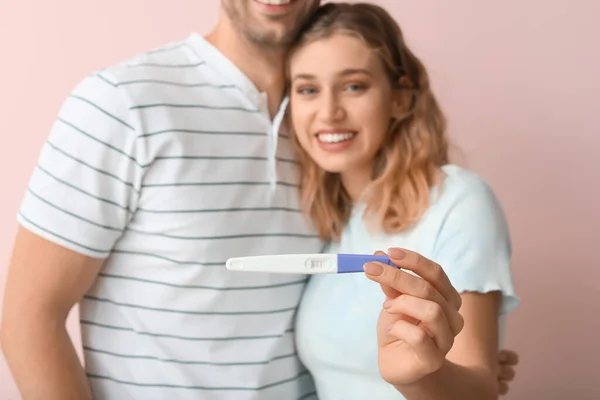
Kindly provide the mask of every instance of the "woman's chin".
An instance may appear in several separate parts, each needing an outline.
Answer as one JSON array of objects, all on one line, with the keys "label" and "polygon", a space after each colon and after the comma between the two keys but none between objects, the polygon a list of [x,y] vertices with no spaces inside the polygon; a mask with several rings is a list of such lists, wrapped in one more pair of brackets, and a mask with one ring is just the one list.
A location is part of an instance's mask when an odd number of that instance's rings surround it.
[{"label": "woman's chin", "polygon": [[342,174],[346,169],[347,171],[347,166],[345,165],[341,165],[330,163],[325,162],[323,163],[317,163],[318,166],[323,170],[328,173],[335,174]]}]

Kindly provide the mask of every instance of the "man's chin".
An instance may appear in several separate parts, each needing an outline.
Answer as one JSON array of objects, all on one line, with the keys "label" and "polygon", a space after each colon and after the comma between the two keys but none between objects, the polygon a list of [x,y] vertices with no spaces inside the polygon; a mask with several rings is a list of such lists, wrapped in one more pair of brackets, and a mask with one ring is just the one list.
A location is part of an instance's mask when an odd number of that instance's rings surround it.
[{"label": "man's chin", "polygon": [[266,47],[286,47],[290,45],[295,37],[296,31],[291,31],[287,28],[281,27],[281,29],[274,28],[269,30],[265,30],[260,32],[249,32],[248,36],[252,42],[258,45]]},{"label": "man's chin", "polygon": [[266,13],[258,11],[255,11],[253,18],[256,20],[257,26],[262,26],[267,30],[271,25],[273,30],[281,31],[283,32],[277,32],[278,36],[284,41],[288,38],[293,38],[295,33],[299,32],[303,25],[303,24],[307,22],[314,9],[308,10],[300,8],[302,0],[298,0],[295,8],[285,13]]}]

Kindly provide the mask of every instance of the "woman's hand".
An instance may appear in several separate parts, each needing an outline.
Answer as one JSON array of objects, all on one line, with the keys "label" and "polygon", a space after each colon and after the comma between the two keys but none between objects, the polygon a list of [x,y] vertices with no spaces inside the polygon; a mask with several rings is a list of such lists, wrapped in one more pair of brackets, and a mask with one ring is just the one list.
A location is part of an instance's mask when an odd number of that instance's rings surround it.
[{"label": "woman's hand", "polygon": [[[462,302],[460,295],[451,284],[443,269],[436,263],[414,252],[393,247],[388,251],[392,262],[402,269],[379,263],[369,263],[365,265],[365,271],[368,278],[379,283],[387,298],[378,321],[379,368],[384,379],[392,385],[409,385],[416,382],[441,368],[445,361],[446,355],[452,347],[456,336],[462,329],[464,324],[463,319],[459,312]],[[401,269],[413,271],[418,277]]]}]

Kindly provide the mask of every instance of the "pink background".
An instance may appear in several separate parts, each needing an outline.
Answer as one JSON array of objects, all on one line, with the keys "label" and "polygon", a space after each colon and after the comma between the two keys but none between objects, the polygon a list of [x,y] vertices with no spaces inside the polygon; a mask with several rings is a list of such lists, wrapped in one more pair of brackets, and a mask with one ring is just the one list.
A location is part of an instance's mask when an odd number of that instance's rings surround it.
[{"label": "pink background", "polygon": [[[600,2],[596,0],[505,0],[500,2],[473,0],[380,1],[401,21],[409,42],[428,65],[436,91],[449,116],[452,139],[460,150],[460,161],[483,175],[495,188],[509,217],[514,243],[514,272],[523,304],[510,318],[506,345],[519,351],[522,359],[509,399],[600,399],[598,334],[600,310],[597,294],[600,278],[595,229],[600,227],[600,191],[598,187],[600,127],[600,52],[597,42],[600,37]],[[163,43],[184,37],[191,31],[206,33],[216,21],[219,4],[218,0],[0,0],[0,91],[0,116],[3,144],[0,149],[0,282],[2,289],[15,228],[15,214],[39,150],[63,99],[79,78],[92,71]],[[20,399],[4,362],[0,357],[0,398],[10,400]],[[77,341],[77,327],[72,317],[68,325]]]}]

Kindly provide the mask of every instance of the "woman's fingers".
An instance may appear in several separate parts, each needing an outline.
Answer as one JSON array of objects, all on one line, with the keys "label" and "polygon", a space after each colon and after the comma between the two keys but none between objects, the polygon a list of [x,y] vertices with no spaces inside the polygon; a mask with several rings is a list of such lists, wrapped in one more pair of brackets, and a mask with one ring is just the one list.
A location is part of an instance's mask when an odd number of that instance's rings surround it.
[{"label": "woman's fingers", "polygon": [[397,248],[389,248],[388,254],[392,262],[401,268],[409,270],[413,272],[431,284],[447,301],[451,305],[459,309],[462,303],[462,299],[460,295],[452,285],[448,277],[441,266],[434,262],[413,251]]},{"label": "woman's fingers", "polygon": [[391,289],[397,292],[419,298],[432,301],[440,305],[455,336],[462,330],[464,323],[462,318],[455,307],[449,305],[445,298],[426,280],[418,277],[394,267],[381,263],[367,263],[365,266],[365,271],[370,279],[377,282],[382,286],[382,290],[390,297],[388,294]]},{"label": "woman's fingers", "polygon": [[[402,294],[400,292],[393,288],[388,286],[380,285],[382,290],[388,299],[394,298]],[[384,255],[382,256],[387,256],[387,254],[382,251],[377,251],[374,254],[379,256]]]},{"label": "woman's fingers", "polygon": [[440,352],[433,340],[423,329],[404,320],[397,320],[389,329],[389,334],[410,345],[422,367],[428,371],[433,371],[438,369],[445,359],[445,355]]},{"label": "woman's fingers", "polygon": [[388,312],[404,314],[420,321],[419,327],[426,331],[444,355],[452,348],[454,341],[455,333],[446,316],[446,313],[440,304],[408,295],[403,295],[393,300],[389,300],[384,303],[384,307]]}]

